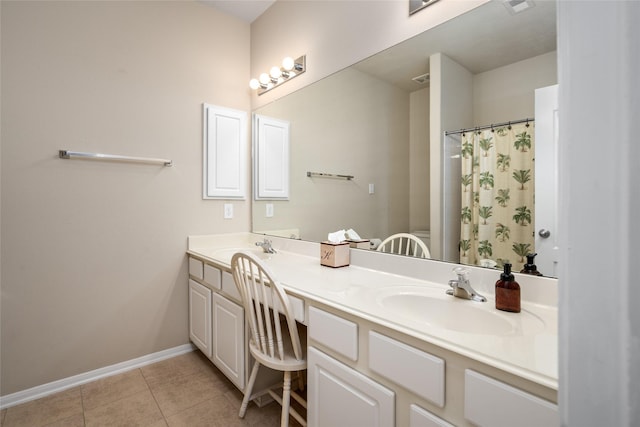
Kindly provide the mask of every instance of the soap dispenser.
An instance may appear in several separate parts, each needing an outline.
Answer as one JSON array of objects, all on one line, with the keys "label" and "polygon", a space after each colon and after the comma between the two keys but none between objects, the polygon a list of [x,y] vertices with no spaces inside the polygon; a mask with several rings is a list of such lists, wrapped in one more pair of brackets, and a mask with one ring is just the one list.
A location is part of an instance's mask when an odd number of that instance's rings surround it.
[{"label": "soap dispenser", "polygon": [[526,254],[527,262],[524,266],[524,267],[520,272],[524,274],[526,274],[538,276],[542,276],[542,272],[541,274],[537,269],[537,267],[534,263],[534,259],[537,254],[538,253],[533,253],[535,254]]},{"label": "soap dispenser", "polygon": [[501,273],[500,278],[496,283],[495,288],[495,295],[496,309],[511,312],[517,313],[521,311],[521,302],[520,287],[511,273],[511,269],[512,265],[509,263],[505,263],[503,273]]}]

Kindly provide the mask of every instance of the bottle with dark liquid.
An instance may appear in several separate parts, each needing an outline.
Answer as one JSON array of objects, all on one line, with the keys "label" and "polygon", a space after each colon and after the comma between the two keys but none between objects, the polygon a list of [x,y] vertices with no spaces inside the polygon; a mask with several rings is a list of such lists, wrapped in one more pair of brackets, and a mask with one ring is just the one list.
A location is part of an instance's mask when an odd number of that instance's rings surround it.
[{"label": "bottle with dark liquid", "polygon": [[524,266],[524,267],[520,272],[524,274],[536,275],[537,276],[542,276],[542,272],[541,274],[537,269],[537,267],[534,263],[534,259],[537,254],[538,253],[533,253],[535,254],[526,254],[527,262]]},{"label": "bottle with dark liquid", "polygon": [[495,288],[495,295],[496,309],[510,312],[519,313],[521,310],[521,302],[520,287],[511,273],[511,269],[512,265],[509,263],[505,263],[503,273],[501,273],[500,278],[496,283]]}]

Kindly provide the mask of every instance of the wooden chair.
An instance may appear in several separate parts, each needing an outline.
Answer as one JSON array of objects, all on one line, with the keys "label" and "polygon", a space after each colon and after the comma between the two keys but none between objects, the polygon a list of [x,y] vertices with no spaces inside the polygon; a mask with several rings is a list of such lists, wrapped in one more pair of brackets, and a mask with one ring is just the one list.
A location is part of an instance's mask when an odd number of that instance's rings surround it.
[{"label": "wooden chair", "polygon": [[[284,373],[281,397],[272,388],[267,391],[282,406],[281,426],[289,426],[289,415],[293,416],[301,425],[306,426],[306,421],[290,404],[291,395],[306,409],[306,401],[291,388],[292,372],[301,372],[307,369],[305,334],[300,335],[289,299],[282,286],[274,277],[268,267],[252,254],[244,252],[238,252],[232,256],[231,265],[234,279],[242,299],[246,318],[250,331],[249,349],[255,360],[249,380],[244,393],[244,398],[238,416],[244,417],[249,401],[257,396],[252,396],[252,391],[260,364]],[[303,377],[299,377],[301,387],[304,386]]]},{"label": "wooden chair", "polygon": [[376,250],[381,252],[397,254],[422,258],[430,258],[430,254],[429,250],[424,242],[413,234],[405,233],[399,233],[390,236],[383,240],[377,248]]}]

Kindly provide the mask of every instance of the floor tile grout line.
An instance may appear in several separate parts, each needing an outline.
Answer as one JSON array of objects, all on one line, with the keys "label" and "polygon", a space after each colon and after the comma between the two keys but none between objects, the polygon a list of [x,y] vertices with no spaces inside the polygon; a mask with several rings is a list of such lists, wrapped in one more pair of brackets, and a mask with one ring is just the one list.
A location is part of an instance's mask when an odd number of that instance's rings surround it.
[{"label": "floor tile grout line", "polygon": [[156,396],[151,386],[148,382],[143,372],[141,372],[141,373],[146,384],[150,392],[155,403],[159,410],[166,425],[168,425],[168,422],[167,417],[162,409],[161,405],[158,401]]},{"label": "floor tile grout line", "polygon": [[80,393],[82,412],[83,422],[83,426],[87,427],[86,426],[87,424],[86,417],[85,407],[84,398],[84,394],[82,388],[82,386],[80,386]]}]

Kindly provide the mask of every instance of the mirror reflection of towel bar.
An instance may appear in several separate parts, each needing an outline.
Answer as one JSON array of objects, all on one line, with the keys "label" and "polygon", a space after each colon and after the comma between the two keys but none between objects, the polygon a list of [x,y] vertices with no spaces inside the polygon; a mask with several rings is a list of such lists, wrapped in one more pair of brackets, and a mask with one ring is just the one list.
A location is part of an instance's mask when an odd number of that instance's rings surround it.
[{"label": "mirror reflection of towel bar", "polygon": [[70,159],[74,157],[89,159],[102,160],[121,161],[128,162],[147,163],[162,164],[165,166],[169,167],[173,166],[172,160],[156,158],[137,157],[117,155],[96,153],[81,152],[65,150],[59,150],[59,157],[62,159]]},{"label": "mirror reflection of towel bar", "polygon": [[312,172],[308,171],[307,173],[307,177],[315,177],[330,178],[334,178],[350,180],[354,179],[354,175],[347,175],[333,174],[317,172]]}]

